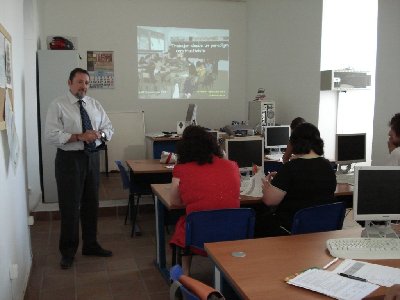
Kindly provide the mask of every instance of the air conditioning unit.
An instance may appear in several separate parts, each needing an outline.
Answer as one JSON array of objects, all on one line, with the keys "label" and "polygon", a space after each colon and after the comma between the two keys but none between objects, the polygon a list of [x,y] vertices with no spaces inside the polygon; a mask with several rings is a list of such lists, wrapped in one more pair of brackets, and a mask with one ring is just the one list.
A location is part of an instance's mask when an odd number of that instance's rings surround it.
[{"label": "air conditioning unit", "polygon": [[371,76],[369,72],[362,71],[340,70],[326,70],[321,72],[321,91],[332,90],[342,90],[363,89],[368,89],[371,85]]}]

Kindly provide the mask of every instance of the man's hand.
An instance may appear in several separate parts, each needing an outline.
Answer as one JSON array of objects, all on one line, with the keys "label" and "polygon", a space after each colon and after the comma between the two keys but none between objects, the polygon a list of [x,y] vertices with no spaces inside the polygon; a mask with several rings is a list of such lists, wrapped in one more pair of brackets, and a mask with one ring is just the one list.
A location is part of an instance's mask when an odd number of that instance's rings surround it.
[{"label": "man's hand", "polygon": [[101,133],[95,130],[88,130],[83,133],[78,135],[78,140],[81,141],[88,143],[94,142],[96,140],[101,138]]}]

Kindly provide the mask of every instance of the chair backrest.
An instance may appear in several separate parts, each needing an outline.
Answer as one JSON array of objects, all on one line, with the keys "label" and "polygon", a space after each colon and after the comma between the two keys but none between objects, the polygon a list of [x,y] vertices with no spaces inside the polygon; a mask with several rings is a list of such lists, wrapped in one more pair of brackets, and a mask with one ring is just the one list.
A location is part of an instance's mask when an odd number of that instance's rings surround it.
[{"label": "chair backrest", "polygon": [[245,239],[253,238],[254,234],[255,214],[251,208],[235,208],[231,209],[226,209],[210,210],[193,212],[187,215],[186,220],[186,247],[193,247],[204,251],[204,243],[211,242],[225,241]]},{"label": "chair backrest", "polygon": [[120,160],[116,160],[115,162],[120,172],[121,177],[123,185],[123,189],[129,189],[130,187],[130,183],[129,176],[127,171]]},{"label": "chair backrest", "polygon": [[302,209],[296,212],[294,216],[292,227],[291,234],[297,234],[319,232],[327,231],[338,230],[342,229],[343,225],[343,221],[345,216],[346,207],[343,202],[336,202],[336,203],[321,205]]}]

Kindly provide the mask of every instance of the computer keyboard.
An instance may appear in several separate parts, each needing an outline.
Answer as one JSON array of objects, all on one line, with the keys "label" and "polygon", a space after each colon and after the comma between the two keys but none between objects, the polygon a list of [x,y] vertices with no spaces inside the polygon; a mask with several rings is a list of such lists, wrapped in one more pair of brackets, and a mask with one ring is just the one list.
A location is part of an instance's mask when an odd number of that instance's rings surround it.
[{"label": "computer keyboard", "polygon": [[354,173],[350,173],[352,174],[336,174],[336,179],[337,183],[344,183],[354,185],[355,180],[355,176]]},{"label": "computer keyboard", "polygon": [[400,239],[392,238],[340,238],[338,239],[331,239],[327,240],[327,247],[329,251],[332,256],[341,258],[362,259],[400,259]]},{"label": "computer keyboard", "polygon": [[277,153],[279,154],[271,154],[265,155],[265,158],[268,160],[281,161],[283,156],[283,154],[281,153]]}]

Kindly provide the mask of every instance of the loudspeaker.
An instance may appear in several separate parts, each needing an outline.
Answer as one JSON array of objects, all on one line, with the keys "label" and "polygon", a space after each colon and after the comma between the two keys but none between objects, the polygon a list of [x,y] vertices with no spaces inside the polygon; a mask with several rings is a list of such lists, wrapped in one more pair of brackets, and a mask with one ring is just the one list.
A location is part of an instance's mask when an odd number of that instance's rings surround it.
[{"label": "loudspeaker", "polygon": [[177,124],[177,133],[178,135],[182,135],[183,132],[187,125],[187,122],[185,121],[178,121]]}]

